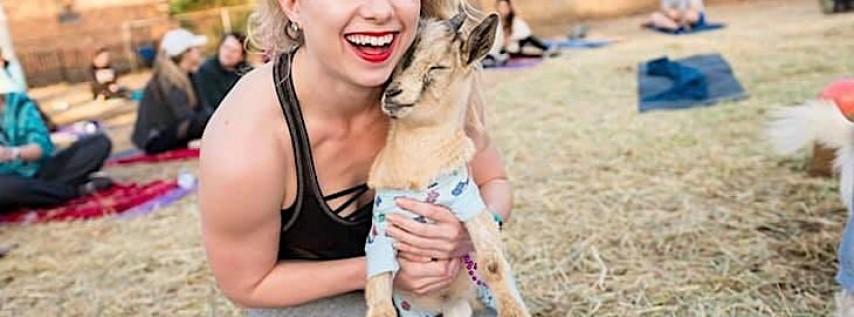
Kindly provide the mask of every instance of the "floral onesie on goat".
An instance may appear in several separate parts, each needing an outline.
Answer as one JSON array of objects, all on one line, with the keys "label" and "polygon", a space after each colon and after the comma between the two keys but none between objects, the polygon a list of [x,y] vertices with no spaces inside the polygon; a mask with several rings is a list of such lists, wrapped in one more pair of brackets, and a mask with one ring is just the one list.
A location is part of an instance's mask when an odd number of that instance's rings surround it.
[{"label": "floral onesie on goat", "polygon": [[[439,177],[430,185],[426,191],[419,191],[384,189],[377,189],[373,212],[372,227],[366,242],[367,265],[368,277],[390,272],[395,276],[399,270],[399,265],[396,258],[397,252],[394,248],[392,239],[385,234],[388,224],[386,218],[389,213],[396,213],[426,224],[427,220],[423,217],[398,208],[395,202],[396,198],[408,198],[444,206],[451,210],[460,221],[465,222],[485,211],[486,207],[480,195],[479,189],[470,176],[466,165]],[[472,281],[477,287],[478,297],[485,306],[495,310],[496,304],[492,295],[486,285],[477,274],[477,266],[470,256],[465,256],[462,260]],[[436,317],[442,312],[432,312],[418,311],[398,294],[394,294],[394,303],[402,317]]]}]

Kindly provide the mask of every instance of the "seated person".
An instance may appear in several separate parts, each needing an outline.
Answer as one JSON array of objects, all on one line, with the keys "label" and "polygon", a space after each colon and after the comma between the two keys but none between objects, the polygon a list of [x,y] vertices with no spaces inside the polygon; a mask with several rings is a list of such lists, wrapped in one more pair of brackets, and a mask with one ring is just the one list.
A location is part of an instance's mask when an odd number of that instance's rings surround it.
[{"label": "seated person", "polygon": [[[26,94],[28,87],[23,70],[19,62],[13,58],[9,57],[0,49],[0,77],[4,77],[0,80],[6,81],[12,84],[9,88],[12,92],[16,92]],[[36,102],[36,107],[42,119],[50,131],[53,132],[57,130],[57,126],[42,110],[40,106]]]},{"label": "seated person", "polygon": [[661,9],[651,15],[648,21],[644,23],[644,26],[653,28],[675,32],[681,30],[689,30],[698,25],[704,24],[705,20],[704,5],[702,0],[661,0]]},{"label": "seated person", "polygon": [[25,78],[24,72],[19,62],[12,57],[6,56],[5,52],[0,49],[0,70],[2,70],[2,74],[6,76],[10,79],[13,86],[14,91],[19,92],[25,92],[28,88]]},{"label": "seated person", "polygon": [[246,61],[247,55],[244,45],[246,38],[243,34],[237,33],[228,33],[223,38],[219,46],[218,54],[205,61],[193,77],[198,91],[198,95],[203,104],[210,107],[215,110],[231,89],[243,75],[252,69]]},{"label": "seated person", "polygon": [[[501,18],[502,26],[501,31],[498,37],[502,40],[501,45],[503,51],[513,56],[532,56],[536,57],[547,56],[555,56],[559,54],[557,50],[547,45],[533,34],[528,24],[520,17],[516,13],[511,0],[497,0],[497,10]],[[524,47],[535,47],[540,52],[532,54],[524,52]]]},{"label": "seated person", "polygon": [[92,91],[94,99],[109,99],[118,97],[129,98],[130,92],[127,88],[119,86],[117,82],[118,78],[118,71],[112,66],[110,52],[105,48],[99,48],[96,52],[93,58],[91,68]]},{"label": "seated person", "polygon": [[199,47],[206,43],[206,37],[196,35],[184,29],[176,29],[166,33],[162,40],[151,78],[144,89],[143,96],[138,108],[137,118],[131,140],[136,146],[148,154],[156,154],[186,147],[192,141],[200,139],[212,112],[210,108],[206,107],[195,90],[192,76],[202,62]]},{"label": "seated person", "polygon": [[72,145],[67,149],[54,155],[54,146],[51,142],[48,130],[41,118],[35,104],[25,94],[14,91],[13,84],[4,78],[0,78],[0,145],[0,212],[14,210],[20,208],[38,208],[58,205],[80,196],[111,186],[112,182],[108,178],[91,176],[101,168],[111,151],[111,142],[106,136],[99,134],[82,139]]}]

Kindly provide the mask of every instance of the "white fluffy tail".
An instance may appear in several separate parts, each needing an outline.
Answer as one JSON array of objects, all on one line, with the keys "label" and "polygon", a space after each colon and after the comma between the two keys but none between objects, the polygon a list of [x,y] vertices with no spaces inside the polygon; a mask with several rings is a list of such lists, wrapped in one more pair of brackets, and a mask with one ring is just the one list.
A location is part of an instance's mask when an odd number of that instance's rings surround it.
[{"label": "white fluffy tail", "polygon": [[854,123],[848,120],[832,101],[818,100],[809,102],[799,106],[779,109],[772,114],[772,121],[768,124],[767,135],[775,150],[782,154],[791,154],[809,144],[816,142],[828,147],[836,149],[837,155],[835,162],[835,167],[840,173],[840,190],[843,203],[850,207],[854,193]]}]

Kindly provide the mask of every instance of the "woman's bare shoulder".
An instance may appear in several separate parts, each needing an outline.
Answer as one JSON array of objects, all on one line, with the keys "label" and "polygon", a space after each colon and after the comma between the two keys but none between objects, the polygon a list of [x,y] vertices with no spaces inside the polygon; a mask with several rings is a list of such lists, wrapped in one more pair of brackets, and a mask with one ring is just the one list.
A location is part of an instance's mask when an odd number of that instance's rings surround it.
[{"label": "woman's bare shoulder", "polygon": [[[290,138],[275,91],[271,65],[267,64],[249,73],[242,78],[224,100],[208,124],[202,142],[201,171],[203,198],[218,200],[222,194],[228,196],[231,203],[243,204],[248,202],[240,202],[241,198],[249,198],[268,206],[270,210],[278,210],[285,188],[285,174],[291,170],[286,167],[293,165],[293,153],[289,150]],[[238,192],[248,190],[253,193],[241,196]]]},{"label": "woman's bare shoulder", "polygon": [[[232,142],[250,145],[262,145],[267,142],[276,141],[283,141],[281,137],[288,138],[288,134],[282,111],[277,98],[273,77],[272,64],[268,63],[243,76],[223,101],[211,119],[205,132],[204,141],[216,141],[215,146],[221,142],[228,143]],[[238,144],[229,144],[233,146]]]},{"label": "woman's bare shoulder", "polygon": [[[273,77],[273,67],[272,63],[267,63],[255,69],[243,76],[225,98],[212,119],[213,124],[224,120],[230,122],[236,119],[271,119],[270,114],[276,113],[281,114],[276,95]],[[252,120],[240,120],[243,122],[248,122]],[[258,122],[251,122],[254,124]]]}]

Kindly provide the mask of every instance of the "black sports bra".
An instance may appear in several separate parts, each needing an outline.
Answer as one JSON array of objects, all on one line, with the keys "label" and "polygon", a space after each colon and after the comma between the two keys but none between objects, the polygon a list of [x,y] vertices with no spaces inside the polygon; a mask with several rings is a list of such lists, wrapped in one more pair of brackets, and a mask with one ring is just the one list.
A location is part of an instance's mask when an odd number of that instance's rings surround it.
[{"label": "black sports bra", "polygon": [[[331,260],[364,256],[364,244],[371,225],[372,203],[363,206],[353,213],[345,217],[340,216],[341,212],[354,204],[369,190],[365,183],[324,197],[318,182],[307,131],[291,77],[291,66],[294,49],[289,53],[281,54],[275,62],[273,73],[277,95],[290,132],[294,154],[297,174],[297,189],[295,202],[288,208],[281,211],[282,223],[278,256],[278,260]],[[343,204],[333,210],[327,202],[345,199]]]}]

